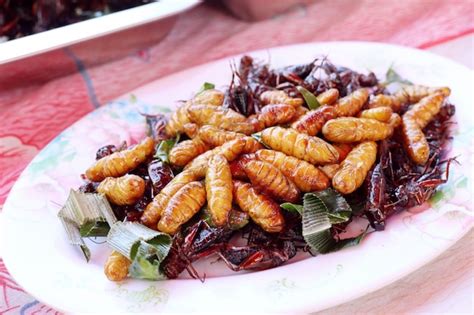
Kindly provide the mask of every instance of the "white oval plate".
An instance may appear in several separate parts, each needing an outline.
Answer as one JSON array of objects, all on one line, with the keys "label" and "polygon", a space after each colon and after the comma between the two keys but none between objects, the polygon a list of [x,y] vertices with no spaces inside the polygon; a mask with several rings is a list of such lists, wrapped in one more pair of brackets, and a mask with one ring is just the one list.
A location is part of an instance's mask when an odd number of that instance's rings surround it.
[{"label": "white oval plate", "polygon": [[[306,62],[321,54],[327,55],[334,63],[365,72],[369,69],[381,77],[393,62],[398,72],[413,82],[435,86],[447,85],[452,88],[451,102],[456,103],[458,124],[453,143],[451,155],[457,155],[461,166],[454,165],[449,182],[426,211],[416,213],[412,210],[390,218],[386,231],[371,234],[358,246],[330,254],[306,259],[266,271],[237,274],[226,270],[218,264],[203,266],[208,278],[204,283],[190,279],[182,279],[156,282],[131,280],[118,284],[108,281],[103,273],[103,264],[109,251],[104,244],[100,245],[91,244],[92,260],[87,265],[78,250],[69,245],[62,227],[56,216],[59,206],[65,201],[70,187],[77,187],[81,182],[79,176],[93,160],[96,149],[102,145],[124,141],[138,141],[144,134],[145,124],[136,107],[129,102],[129,94],[88,115],[62,133],[37,156],[23,173],[12,190],[4,206],[1,233],[4,260],[13,277],[29,292],[40,300],[60,310],[71,312],[202,312],[311,312],[327,308],[361,296],[397,280],[427,263],[461,238],[472,226],[472,183],[473,157],[472,72],[464,67],[446,59],[418,50],[383,44],[356,42],[334,42],[328,43],[287,46],[249,53],[266,61],[270,55],[272,67]],[[141,111],[167,110],[175,100],[186,99],[206,81],[221,85],[228,84],[230,79],[229,58],[178,73],[151,83],[133,92],[140,101],[138,105]]]}]

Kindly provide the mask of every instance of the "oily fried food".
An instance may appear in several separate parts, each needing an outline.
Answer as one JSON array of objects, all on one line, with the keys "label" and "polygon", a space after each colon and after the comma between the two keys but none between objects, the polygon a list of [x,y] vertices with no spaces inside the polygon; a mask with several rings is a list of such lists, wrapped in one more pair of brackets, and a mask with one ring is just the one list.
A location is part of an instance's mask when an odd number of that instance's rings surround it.
[{"label": "oily fried food", "polygon": [[155,143],[151,137],[147,137],[137,145],[129,149],[115,152],[100,159],[87,169],[85,175],[91,181],[98,182],[103,180],[108,177],[118,177],[124,175],[145,161],[153,154],[155,147]]},{"label": "oily fried food", "polygon": [[334,188],[343,194],[348,194],[353,192],[362,185],[369,171],[376,160],[377,152],[377,144],[371,140],[367,142],[362,142],[355,147],[341,163],[340,167],[332,179],[332,183]]},{"label": "oily fried food", "polygon": [[378,121],[386,123],[390,120],[393,111],[391,107],[377,107],[365,110],[364,109],[361,113],[360,111],[359,117],[362,118],[366,118],[378,120]]},{"label": "oily fried food", "polygon": [[161,216],[162,211],[164,210],[172,196],[179,190],[184,186],[189,183],[203,178],[205,174],[202,170],[196,171],[196,168],[191,168],[185,170],[172,179],[154,198],[152,202],[149,203],[145,209],[141,218],[141,222],[145,225],[151,228],[156,229],[156,225]]},{"label": "oily fried food", "polygon": [[210,149],[208,145],[198,137],[191,140],[186,140],[179,143],[175,145],[172,149],[169,154],[169,159],[172,164],[183,167],[196,157]]},{"label": "oily fried food", "polygon": [[321,166],[318,168],[330,179],[332,179],[340,168],[340,164],[338,163],[334,163],[336,164],[329,164]]},{"label": "oily fried food", "polygon": [[223,130],[216,127],[207,125],[200,128],[198,132],[198,137],[212,147],[220,146],[229,141],[241,138],[244,139],[245,143],[242,153],[252,153],[264,147],[258,142],[258,141],[251,137],[245,136],[244,134],[230,131]]},{"label": "oily fried food", "polygon": [[209,213],[214,224],[218,226],[225,226],[228,222],[228,217],[232,207],[232,192],[233,186],[231,173],[229,165],[226,159],[218,154],[212,157],[209,161],[205,181],[207,197],[208,209]]},{"label": "oily fried food", "polygon": [[196,124],[192,123],[188,123],[184,125],[182,129],[185,134],[190,138],[192,139],[196,137],[198,132],[199,126]]},{"label": "oily fried food", "polygon": [[336,116],[340,117],[345,116],[354,116],[361,110],[368,98],[369,94],[367,89],[362,88],[357,90],[350,94],[345,97],[341,98],[336,102],[334,106],[335,108]]},{"label": "oily fried food", "polygon": [[145,181],[140,177],[136,175],[126,175],[116,178],[112,177],[108,177],[100,183],[97,188],[97,192],[104,194],[110,202],[116,205],[132,205],[138,201],[143,195],[145,190]]},{"label": "oily fried food", "polygon": [[158,223],[158,229],[159,231],[173,235],[179,230],[180,226],[188,221],[195,214],[199,211],[206,201],[206,191],[203,183],[201,182],[194,181],[183,186],[169,201],[165,209],[163,210],[162,215]]},{"label": "oily fried food", "polygon": [[243,133],[247,135],[253,133],[253,126],[249,124],[246,117],[238,113],[232,109],[209,105],[193,105],[188,108],[188,113],[191,121],[199,125],[211,125],[223,129]]},{"label": "oily fried food", "polygon": [[345,143],[335,143],[337,144],[333,144],[334,148],[338,151],[339,155],[339,159],[338,161],[339,163],[343,161],[353,148],[353,145]]},{"label": "oily fried food", "polygon": [[112,251],[112,252],[107,259],[104,268],[104,272],[108,279],[112,281],[121,281],[125,279],[128,275],[129,267],[131,265],[131,261],[126,257],[116,251]]},{"label": "oily fried food", "polygon": [[298,107],[303,105],[304,104],[304,100],[300,98],[293,98],[289,97],[287,93],[283,91],[279,90],[269,90],[271,91],[266,91],[261,94],[260,97],[260,101],[261,101],[263,105],[272,104],[284,104],[291,105],[294,107]]},{"label": "oily fried food", "polygon": [[165,128],[166,133],[171,137],[175,137],[178,133],[184,132],[183,127],[187,124],[192,122],[189,118],[188,113],[188,109],[190,105],[191,107],[192,102],[188,101],[177,108],[172,114]]},{"label": "oily fried food", "polygon": [[393,130],[394,130],[400,126],[402,122],[402,120],[399,114],[395,113],[393,113],[390,118],[388,122],[388,123]]},{"label": "oily fried food", "polygon": [[369,100],[368,107],[369,109],[383,107],[387,107],[391,108],[394,112],[396,112],[400,110],[401,104],[399,100],[397,98],[390,95],[389,95],[380,94],[373,97]]},{"label": "oily fried food", "polygon": [[338,99],[339,97],[339,93],[338,89],[334,88],[331,88],[321,93],[316,97],[320,105],[331,105],[335,103]]},{"label": "oily fried food", "polygon": [[291,202],[296,202],[300,197],[300,192],[293,182],[286,177],[280,170],[271,164],[263,161],[255,160],[251,160],[243,164],[243,168],[254,187],[279,200]]},{"label": "oily fried food", "polygon": [[219,154],[226,158],[228,162],[235,160],[243,151],[247,144],[246,139],[240,138],[226,142],[222,145],[204,153],[197,157],[188,164],[185,168],[186,169],[202,170],[206,171],[209,159],[214,155]]},{"label": "oily fried food", "polygon": [[451,92],[450,88],[446,87],[431,87],[420,85],[408,85],[401,88],[393,94],[393,98],[402,104],[413,104],[419,102],[423,98],[429,95],[437,93],[441,94],[445,97],[449,96]]},{"label": "oily fried food", "polygon": [[284,226],[284,218],[281,212],[279,205],[268,197],[262,194],[260,194],[248,183],[233,180],[233,196],[235,201],[242,211],[248,213],[251,219],[264,230],[271,233],[274,233],[282,231]]},{"label": "oily fried food", "polygon": [[220,106],[223,104],[224,98],[224,93],[218,90],[214,89],[208,89],[210,90],[205,90],[196,94],[192,101],[193,104],[200,104],[205,105]]},{"label": "oily fried food", "polygon": [[293,129],[287,129],[280,127],[271,127],[262,131],[261,136],[264,143],[273,149],[306,161],[312,164],[328,164],[337,162],[339,157],[337,150],[331,145],[320,138],[300,133]]},{"label": "oily fried food", "polygon": [[291,127],[301,133],[304,133],[313,136],[317,135],[325,123],[329,120],[334,119],[336,114],[334,106],[325,105],[320,107],[315,110],[310,111],[301,117],[291,125]]},{"label": "oily fried food", "polygon": [[373,119],[348,117],[341,117],[343,118],[338,118],[328,121],[324,126],[322,130],[324,137],[330,141],[341,143],[348,143],[366,141],[377,141],[385,139],[392,135],[392,129],[389,125]]},{"label": "oily fried food", "polygon": [[296,113],[295,109],[292,105],[284,104],[271,104],[262,108],[261,112],[259,114],[249,117],[249,123],[253,124],[255,132],[263,130],[265,128],[285,123],[290,122]]},{"label": "oily fried food", "polygon": [[439,113],[441,107],[444,101],[445,97],[442,93],[436,93],[427,96],[422,99],[416,104],[411,107],[403,116],[410,116],[415,120],[419,127],[423,129],[434,117],[435,115]]},{"label": "oily fried food", "polygon": [[277,168],[303,192],[311,192],[326,189],[329,185],[329,180],[325,174],[318,169],[318,168],[307,162],[277,151],[264,149],[256,152],[255,156],[258,160],[266,162],[271,164]]}]

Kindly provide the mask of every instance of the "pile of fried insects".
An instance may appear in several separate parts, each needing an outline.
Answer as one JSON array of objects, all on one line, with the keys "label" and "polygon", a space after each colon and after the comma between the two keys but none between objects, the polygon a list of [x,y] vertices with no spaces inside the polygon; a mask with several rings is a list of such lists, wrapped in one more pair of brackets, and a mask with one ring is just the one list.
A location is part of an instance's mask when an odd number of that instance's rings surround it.
[{"label": "pile of fried insects", "polygon": [[[80,247],[88,260],[91,253],[82,239],[86,237],[107,236],[107,243],[113,250],[105,264],[105,274],[111,281],[119,281],[128,277],[150,279],[173,279],[185,270],[193,277],[203,279],[193,266],[194,261],[213,255],[233,270],[261,270],[278,266],[293,258],[298,253],[311,255],[327,253],[359,243],[368,232],[383,230],[388,216],[426,202],[439,186],[447,180],[451,159],[446,158],[443,149],[450,138],[448,133],[455,107],[448,102],[450,88],[415,85],[403,79],[390,67],[383,83],[372,73],[365,75],[344,67],[337,67],[324,57],[307,64],[274,69],[245,55],[237,68],[234,64],[231,83],[223,93],[207,82],[192,99],[185,101],[168,117],[160,115],[145,115],[149,136],[136,145],[106,146],[99,149],[95,161],[83,175],[85,183],[77,192],[73,190],[59,216],[68,234],[71,243]],[[346,236],[347,226],[356,219],[368,222],[358,235]]]}]

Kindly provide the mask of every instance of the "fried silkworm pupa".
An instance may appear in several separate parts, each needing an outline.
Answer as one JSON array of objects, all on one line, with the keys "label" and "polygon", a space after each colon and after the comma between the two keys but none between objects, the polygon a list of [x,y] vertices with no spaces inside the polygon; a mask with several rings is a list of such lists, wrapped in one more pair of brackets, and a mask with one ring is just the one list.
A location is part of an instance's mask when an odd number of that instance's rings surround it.
[{"label": "fried silkworm pupa", "polygon": [[192,139],[196,137],[198,133],[199,127],[197,124],[192,123],[188,123],[184,125],[182,129],[183,131],[188,137]]},{"label": "fried silkworm pupa", "polygon": [[171,150],[169,154],[169,159],[172,164],[183,167],[196,157],[210,149],[210,147],[198,137],[191,140],[186,140],[179,143],[174,146]]},{"label": "fried silkworm pupa", "polygon": [[318,168],[330,179],[332,179],[340,168],[340,164],[336,164],[338,163],[334,164],[329,164],[321,166]]},{"label": "fried silkworm pupa", "polygon": [[348,144],[344,143],[336,143],[338,144],[333,144],[334,148],[338,151],[339,155],[339,159],[338,161],[339,163],[343,161],[353,148],[353,145]]},{"label": "fried silkworm pupa", "polygon": [[195,123],[202,126],[205,125],[211,125],[223,129],[243,133],[247,135],[253,133],[253,126],[249,124],[246,117],[232,110],[232,109],[209,105],[193,105],[188,108],[188,113],[191,120]]},{"label": "fried silkworm pupa", "polygon": [[129,267],[131,265],[131,261],[126,257],[116,251],[112,251],[112,252],[107,259],[104,268],[104,272],[108,279],[112,281],[121,281],[128,277]]},{"label": "fried silkworm pupa", "polygon": [[108,177],[118,177],[124,175],[145,161],[153,154],[155,147],[155,143],[151,137],[147,137],[137,145],[129,149],[115,152],[100,159],[87,169],[85,175],[91,181],[98,182],[103,180]]},{"label": "fried silkworm pupa", "polygon": [[248,213],[251,219],[264,230],[271,233],[282,232],[284,225],[284,218],[281,212],[279,205],[268,197],[259,193],[248,183],[233,180],[233,196],[235,201],[242,211]]},{"label": "fried silkworm pupa", "polygon": [[212,147],[220,146],[227,142],[237,139],[244,139],[245,143],[242,153],[251,153],[263,148],[263,147],[258,141],[251,137],[245,136],[244,134],[230,131],[223,130],[213,126],[206,125],[201,127],[198,132],[198,136],[205,142]]},{"label": "fried silkworm pupa", "polygon": [[248,178],[243,167],[244,164],[251,160],[255,160],[256,158],[255,154],[246,154],[242,155],[237,159],[229,163],[232,177],[234,179],[244,180],[248,180]]},{"label": "fried silkworm pupa", "polygon": [[343,194],[348,194],[353,192],[362,185],[370,169],[375,162],[377,153],[377,144],[372,141],[367,142],[362,142],[355,147],[341,163],[340,167],[332,179],[332,186],[338,191]]},{"label": "fried silkworm pupa", "polygon": [[293,129],[287,129],[280,127],[271,127],[261,131],[262,141],[271,148],[275,150],[280,151],[286,154],[308,162],[312,164],[328,164],[337,162],[339,158],[339,155],[336,149],[331,145],[320,138],[300,133]]},{"label": "fried silkworm pupa", "polygon": [[248,119],[249,123],[253,124],[255,132],[263,130],[265,128],[289,122],[294,116],[296,112],[295,108],[291,105],[285,104],[269,104],[271,105],[264,106],[259,114],[252,116]]},{"label": "fried silkworm pupa", "polygon": [[208,89],[210,90],[205,90],[195,95],[192,101],[193,104],[200,104],[205,105],[220,106],[223,104],[224,98],[224,93],[218,90],[214,89]]},{"label": "fried silkworm pupa", "polygon": [[184,186],[169,200],[168,204],[162,213],[161,218],[158,223],[158,230],[171,235],[175,234],[179,229],[181,225],[185,223],[197,213],[206,202],[206,191],[203,183],[199,182],[190,182]]},{"label": "fried silkworm pupa", "polygon": [[238,138],[225,143],[221,146],[217,147],[212,150],[206,152],[197,157],[187,165],[186,165],[185,169],[193,169],[206,171],[209,159],[214,155],[219,154],[226,158],[228,162],[235,160],[243,151],[246,145],[246,140],[242,138]]},{"label": "fried silkworm pupa", "polygon": [[390,118],[388,122],[388,123],[393,130],[394,130],[400,126],[402,122],[401,116],[396,113],[393,113]]},{"label": "fried silkworm pupa", "polygon": [[316,97],[320,105],[331,105],[335,103],[338,99],[339,97],[339,93],[338,89],[334,88],[333,88],[326,90],[327,91],[321,93]]},{"label": "fried silkworm pupa", "polygon": [[164,210],[172,196],[179,190],[184,186],[189,183],[200,179],[205,176],[205,171],[203,172],[202,170],[196,171],[196,168],[191,168],[184,171],[180,173],[169,182],[154,198],[147,206],[144,211],[141,217],[141,222],[145,225],[151,228],[156,229],[156,225],[160,218],[163,210]]},{"label": "fried silkworm pupa", "polygon": [[361,110],[368,98],[369,94],[367,90],[363,88],[357,90],[350,94],[345,97],[339,99],[334,106],[335,108],[336,116],[340,117],[345,116],[354,116]]},{"label": "fried silkworm pupa", "polygon": [[271,91],[266,91],[261,94],[260,97],[260,101],[261,101],[263,105],[272,104],[285,104],[290,105],[294,107],[298,107],[303,105],[305,101],[301,98],[292,98],[288,96],[286,92],[279,90],[269,90]]},{"label": "fried silkworm pupa", "polygon": [[309,109],[303,106],[298,106],[300,107],[296,107],[296,110],[294,116],[290,122],[294,122],[304,115],[308,113],[309,111]]},{"label": "fried silkworm pupa", "polygon": [[324,137],[330,141],[341,143],[348,143],[366,141],[377,141],[385,139],[392,135],[392,129],[388,124],[377,121],[378,120],[364,118],[342,117],[343,118],[338,118],[328,121],[324,126],[322,130]]},{"label": "fried silkworm pupa", "polygon": [[263,161],[251,160],[243,164],[243,168],[251,182],[256,188],[277,199],[290,202],[295,202],[299,200],[300,196],[300,192],[293,182],[292,182],[277,168],[271,164]]},{"label": "fried silkworm pupa", "polygon": [[320,107],[315,110],[310,111],[301,117],[291,125],[291,127],[301,133],[304,133],[313,136],[317,135],[323,126],[327,121],[335,118],[335,107],[325,105]]},{"label": "fried silkworm pupa", "polygon": [[179,133],[184,132],[183,128],[186,124],[191,123],[188,114],[188,109],[192,102],[188,101],[177,108],[171,115],[165,128],[166,133],[171,137],[175,137]]},{"label": "fried silkworm pupa", "polygon": [[378,121],[386,123],[390,120],[393,110],[389,107],[375,107],[377,108],[366,109],[368,110],[363,110],[358,116],[361,118],[366,118],[378,120]]},{"label": "fried silkworm pupa", "polygon": [[255,156],[258,160],[266,162],[271,164],[277,168],[290,180],[295,184],[297,188],[303,192],[309,192],[323,190],[329,187],[329,180],[325,174],[316,167],[307,162],[277,151],[263,149],[256,152]]},{"label": "fried silkworm pupa", "polygon": [[106,178],[102,181],[97,188],[97,192],[104,194],[110,202],[116,205],[132,205],[138,201],[143,195],[145,190],[145,181],[140,177],[136,175],[125,175],[117,178],[111,177]]},{"label": "fried silkworm pupa", "polygon": [[433,119],[436,114],[438,114],[444,101],[445,97],[442,93],[436,93],[425,97],[416,104],[411,107],[403,116],[411,116],[416,122],[421,129],[422,129]]},{"label": "fried silkworm pupa", "polygon": [[389,95],[380,94],[373,97],[369,100],[368,107],[369,109],[383,107],[388,107],[392,109],[395,112],[399,111],[401,105],[398,99],[397,98],[390,95]]},{"label": "fried silkworm pupa", "polygon": [[394,99],[396,99],[399,103],[404,104],[411,104],[419,102],[423,98],[429,95],[437,93],[442,94],[445,98],[449,96],[451,92],[450,88],[446,87],[429,87],[421,85],[409,85],[401,88],[393,94]]},{"label": "fried silkworm pupa", "polygon": [[212,157],[209,161],[205,181],[209,214],[214,224],[218,226],[225,226],[228,222],[229,214],[232,208],[232,199],[233,197],[232,192],[233,186],[231,173],[229,165],[226,159],[218,154]]}]

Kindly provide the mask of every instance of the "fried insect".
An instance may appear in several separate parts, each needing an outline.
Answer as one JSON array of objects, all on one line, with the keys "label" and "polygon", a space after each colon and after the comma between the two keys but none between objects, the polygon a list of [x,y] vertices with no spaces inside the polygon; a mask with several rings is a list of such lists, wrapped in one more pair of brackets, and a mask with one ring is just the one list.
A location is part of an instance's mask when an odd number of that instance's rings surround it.
[{"label": "fried insect", "polygon": [[405,113],[402,118],[402,134],[405,148],[410,158],[417,164],[424,165],[428,160],[430,151],[428,143],[422,130],[434,117],[440,110],[441,106],[443,103],[445,96],[439,92],[425,97],[422,99]]},{"label": "fried insect", "polygon": [[387,107],[391,108],[394,112],[396,112],[400,110],[401,104],[399,100],[396,97],[389,95],[380,94],[375,96],[369,100],[368,107],[369,109],[383,107]]},{"label": "fried insect", "polygon": [[140,177],[136,175],[125,175],[117,178],[109,177],[102,181],[97,188],[97,192],[105,195],[110,202],[116,205],[131,205],[138,201],[143,195],[145,190],[145,181]]},{"label": "fried insect", "polygon": [[186,124],[191,123],[191,121],[188,115],[188,108],[193,104],[189,101],[188,101],[177,108],[172,114],[167,124],[165,129],[167,134],[171,137],[175,137],[178,133],[184,132],[183,128]]},{"label": "fried insect", "polygon": [[322,130],[324,137],[330,141],[342,143],[348,143],[366,141],[377,141],[382,140],[388,137],[392,134],[392,129],[389,125],[373,119],[346,117],[338,118],[328,121],[324,126]]},{"label": "fried insect", "polygon": [[338,144],[333,144],[334,148],[338,151],[339,155],[338,163],[339,161],[339,163],[343,161],[346,157],[352,150],[353,149],[353,145],[348,144],[344,143],[336,143]]},{"label": "fried insect", "polygon": [[337,162],[339,157],[337,150],[330,144],[319,138],[300,133],[293,129],[287,129],[280,127],[271,127],[262,131],[261,136],[264,143],[273,149],[306,161],[312,164],[327,164]]},{"label": "fried insect", "polygon": [[320,166],[319,169],[330,179],[332,179],[340,168],[340,164],[328,164],[326,165]]},{"label": "fried insect", "polygon": [[229,165],[226,159],[222,156],[217,154],[212,157],[209,161],[205,180],[207,197],[208,209],[209,213],[214,224],[218,226],[225,226],[228,222],[228,217],[232,207],[232,192],[233,186],[231,173]]},{"label": "fried insect", "polygon": [[341,163],[340,167],[332,179],[332,186],[342,194],[348,194],[353,192],[362,185],[369,171],[376,160],[377,150],[377,144],[372,141],[367,142],[362,142],[355,147]]},{"label": "fried insect", "polygon": [[191,120],[198,125],[210,125],[227,130],[243,133],[247,135],[253,133],[253,126],[249,124],[246,117],[236,112],[231,109],[209,105],[193,105],[188,108],[188,113]]},{"label": "fried insect", "polygon": [[115,152],[100,159],[87,169],[85,174],[88,179],[95,182],[101,181],[107,177],[118,177],[123,175],[134,169],[150,157],[154,153],[155,143],[151,137],[147,137],[141,142],[132,148],[116,152]]},{"label": "fried insect", "polygon": [[129,266],[131,265],[131,261],[126,257],[116,251],[112,251],[112,252],[107,259],[104,268],[104,272],[108,279],[112,281],[121,281],[128,277]]},{"label": "fried insect", "polygon": [[289,122],[293,122],[297,120],[301,117],[309,112],[309,109],[305,107],[301,106],[297,107],[296,106],[296,110],[294,115],[291,121]]},{"label": "fried insect", "polygon": [[429,87],[421,85],[409,85],[401,88],[395,92],[393,96],[395,100],[402,104],[411,104],[419,102],[423,98],[429,95],[437,93],[441,94],[445,97],[449,96],[451,92],[450,88],[446,87]]},{"label": "fried insect", "polygon": [[277,199],[290,202],[296,202],[300,197],[300,192],[293,182],[292,182],[277,168],[271,164],[263,161],[251,160],[243,164],[243,168],[251,182],[256,188]]},{"label": "fried insect", "polygon": [[295,108],[291,105],[285,104],[271,104],[262,108],[261,113],[249,117],[249,123],[253,124],[255,132],[263,130],[265,128],[289,122],[294,116],[296,112]]},{"label": "fried insect", "polygon": [[339,99],[334,106],[335,108],[336,116],[340,117],[343,116],[353,116],[357,114],[361,109],[364,105],[368,98],[369,94],[367,89],[362,88],[355,91],[349,95],[345,97]]},{"label": "fried insect", "polygon": [[329,179],[318,168],[307,162],[277,151],[263,149],[256,152],[255,157],[259,160],[269,163],[276,167],[297,186],[297,188],[303,192],[308,192],[326,189],[329,185]]},{"label": "fried insect", "polygon": [[368,110],[363,110],[358,116],[358,117],[363,118],[375,119],[381,122],[387,123],[390,119],[393,112],[391,107],[375,107],[377,108],[366,109]]},{"label": "fried insect", "polygon": [[287,93],[283,91],[279,90],[269,90],[271,91],[266,91],[261,94],[260,97],[260,101],[261,101],[263,105],[272,104],[285,104],[290,105],[294,107],[298,107],[303,105],[304,104],[304,100],[300,98],[293,98],[289,97]]},{"label": "fried insect", "polygon": [[393,130],[394,130],[400,126],[402,122],[401,116],[396,113],[393,113],[390,118],[388,122],[388,123]]},{"label": "fried insect", "polygon": [[175,177],[161,190],[159,194],[154,197],[153,201],[149,203],[145,209],[141,218],[141,222],[145,225],[151,228],[156,229],[156,225],[160,218],[163,210],[164,210],[172,196],[184,186],[189,183],[200,179],[204,177],[205,171],[201,170],[197,171],[196,168],[190,168],[180,173]]},{"label": "fried insect", "polygon": [[192,139],[196,137],[199,129],[199,126],[196,124],[192,123],[188,123],[184,125],[182,129],[185,134],[190,138]]},{"label": "fried insect", "polygon": [[172,164],[183,167],[196,157],[210,149],[208,145],[199,138],[198,137],[191,140],[186,140],[179,143],[175,145],[172,149],[169,154],[169,159]]},{"label": "fried insect", "polygon": [[267,232],[274,233],[282,231],[284,226],[284,218],[281,212],[279,205],[266,196],[258,193],[250,184],[239,181],[233,181],[233,196],[235,201],[241,210],[249,214],[250,218],[264,230]]},{"label": "fried insect", "polygon": [[324,105],[315,110],[310,111],[293,123],[291,127],[301,133],[304,133],[313,136],[317,135],[323,126],[327,121],[335,118],[335,108],[332,106]]},{"label": "fried insect", "polygon": [[197,213],[206,202],[206,191],[203,183],[199,182],[190,182],[184,186],[170,199],[168,204],[163,211],[162,216],[158,223],[158,229],[159,231],[173,235],[178,231],[180,226],[185,223]]},{"label": "fried insect", "polygon": [[212,147],[220,146],[229,141],[237,139],[244,139],[245,143],[242,153],[251,153],[263,148],[263,147],[258,141],[251,137],[245,136],[244,134],[230,131],[223,130],[213,126],[202,126],[198,132],[198,136],[205,142]]},{"label": "fried insect", "polygon": [[224,98],[224,93],[218,90],[214,89],[208,89],[210,90],[205,90],[195,95],[195,96],[192,101],[193,104],[211,105],[216,106],[220,106],[223,104]]},{"label": "fried insect", "polygon": [[317,97],[319,104],[324,105],[331,105],[335,103],[338,100],[339,96],[339,90],[334,88],[330,88],[332,89],[329,89],[324,92],[320,93]]}]

